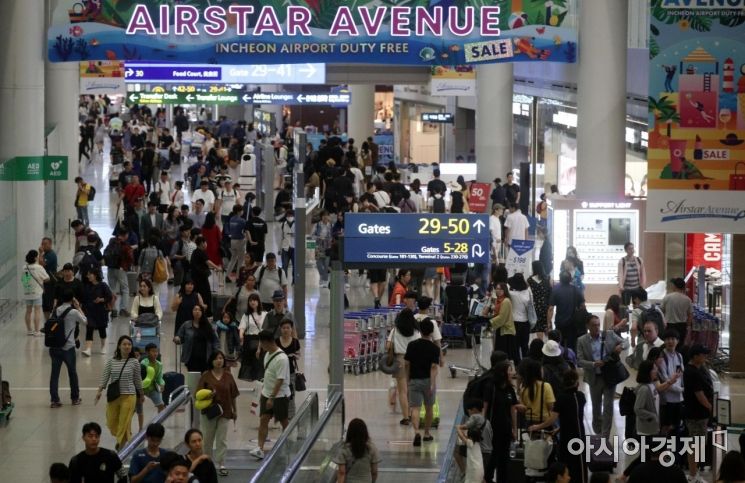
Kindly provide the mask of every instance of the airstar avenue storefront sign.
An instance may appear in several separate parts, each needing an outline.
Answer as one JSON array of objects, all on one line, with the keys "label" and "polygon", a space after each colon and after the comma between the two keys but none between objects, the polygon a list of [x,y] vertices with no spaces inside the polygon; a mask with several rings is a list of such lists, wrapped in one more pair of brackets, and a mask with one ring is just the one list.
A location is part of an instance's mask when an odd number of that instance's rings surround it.
[{"label": "airstar avenue storefront sign", "polygon": [[430,66],[522,61],[576,62],[577,30],[564,24],[570,8],[567,0],[459,0],[455,1],[363,0],[348,2],[340,0],[233,0],[229,5],[207,0],[171,1],[61,0],[55,10],[48,34],[49,59],[54,62],[81,60],[112,60],[182,62],[217,64],[263,64],[315,62],[422,65]]}]

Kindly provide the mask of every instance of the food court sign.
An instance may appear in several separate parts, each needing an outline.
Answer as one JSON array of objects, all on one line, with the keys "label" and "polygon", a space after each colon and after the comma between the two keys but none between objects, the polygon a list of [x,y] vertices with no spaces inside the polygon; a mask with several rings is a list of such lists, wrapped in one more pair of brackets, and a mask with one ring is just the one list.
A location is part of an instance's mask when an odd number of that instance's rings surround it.
[{"label": "food court sign", "polygon": [[165,0],[144,2],[113,0],[60,0],[48,33],[48,53],[50,61],[110,60],[183,62],[217,64],[330,62],[420,65],[454,65],[524,61],[576,62],[577,31],[564,25],[569,9],[568,0],[358,0],[354,2],[338,0],[233,0],[229,5],[207,0]]}]

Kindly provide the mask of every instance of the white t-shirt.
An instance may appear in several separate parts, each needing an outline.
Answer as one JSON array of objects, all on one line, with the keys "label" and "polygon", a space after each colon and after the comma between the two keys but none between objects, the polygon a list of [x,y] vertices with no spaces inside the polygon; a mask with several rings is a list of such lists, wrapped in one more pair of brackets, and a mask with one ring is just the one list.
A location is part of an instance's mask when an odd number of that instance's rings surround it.
[{"label": "white t-shirt", "polygon": [[158,180],[155,185],[154,190],[156,193],[160,191],[161,192],[160,197],[159,203],[162,205],[170,205],[171,203],[170,194],[171,196],[171,189],[172,189],[170,181],[163,182]]},{"label": "white t-shirt", "polygon": [[234,188],[230,191],[222,190],[219,193],[219,199],[222,200],[221,209],[221,216],[230,216],[235,205],[239,200],[240,197],[238,192]]},{"label": "white t-shirt", "polygon": [[414,192],[415,191],[411,191],[410,194],[410,198],[415,204],[417,212],[423,212],[425,208],[425,206],[424,199],[422,195]]},{"label": "white t-shirt", "polygon": [[517,322],[528,322],[527,306],[530,302],[530,288],[522,291],[511,291],[510,296],[512,304],[513,319]]},{"label": "white t-shirt", "polygon": [[394,345],[394,353],[398,355],[404,355],[406,352],[408,344],[413,341],[417,340],[422,337],[419,331],[415,331],[413,335],[409,337],[406,337],[400,334],[398,330],[394,328],[394,329],[389,335],[387,340],[390,342],[392,341]]},{"label": "white t-shirt", "polygon": [[476,444],[471,440],[467,438],[466,442],[467,450],[467,457],[465,478],[463,483],[481,483],[484,478],[484,471],[483,458],[480,446]]},{"label": "white t-shirt", "polygon": [[278,348],[276,352],[265,354],[263,363],[265,368],[263,385],[262,390],[262,395],[267,398],[271,397],[273,391],[276,384],[279,379],[283,380],[281,387],[275,397],[288,397],[291,395],[290,386],[290,365],[288,356],[282,350]]},{"label": "white t-shirt", "polygon": [[516,240],[526,240],[525,233],[529,226],[529,222],[526,216],[521,213],[519,209],[507,216],[505,223],[505,227],[509,229],[509,241]]},{"label": "white t-shirt", "polygon": [[244,313],[241,319],[239,326],[239,331],[243,331],[244,334],[253,335],[258,335],[264,322],[267,312],[263,311],[259,314],[255,313],[249,314]]},{"label": "white t-shirt", "polygon": [[442,337],[440,329],[436,320],[435,320],[426,314],[421,314],[419,313],[414,316],[416,320],[420,322],[426,318],[430,318],[433,323],[433,331],[431,335],[433,341],[438,341],[442,340]]},{"label": "white t-shirt", "polygon": [[192,197],[192,203],[193,203],[200,199],[204,201],[204,212],[207,213],[211,212],[213,209],[215,200],[215,196],[213,192],[209,189],[205,191],[200,188],[200,189],[195,192]]},{"label": "white t-shirt", "polygon": [[35,300],[43,296],[43,283],[50,278],[49,277],[44,268],[37,263],[25,265],[21,275],[21,284],[24,300]]},{"label": "white t-shirt", "polygon": [[490,232],[492,239],[492,243],[497,243],[501,241],[502,233],[502,223],[499,217],[491,215],[489,219]]}]

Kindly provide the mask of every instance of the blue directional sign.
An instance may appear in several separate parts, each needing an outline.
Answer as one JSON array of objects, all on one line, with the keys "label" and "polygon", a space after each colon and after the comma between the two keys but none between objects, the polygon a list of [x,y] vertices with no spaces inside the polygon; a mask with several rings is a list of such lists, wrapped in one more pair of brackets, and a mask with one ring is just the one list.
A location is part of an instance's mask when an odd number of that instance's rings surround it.
[{"label": "blue directional sign", "polygon": [[409,214],[357,214],[349,213],[345,218],[344,250],[343,259],[345,263],[358,264],[379,264],[391,266],[403,266],[411,264],[440,266],[459,263],[487,263],[489,258],[490,237],[488,215],[482,214],[431,214],[427,213]]},{"label": "blue directional sign", "polygon": [[255,84],[324,84],[326,75],[325,64],[311,63],[302,64],[256,65],[223,65],[201,64],[181,64],[133,63],[129,62],[125,64],[124,78],[126,83],[183,83],[192,84],[196,83]]},{"label": "blue directional sign", "polygon": [[339,92],[315,93],[287,92],[250,92],[246,94],[251,98],[247,103],[265,105],[327,105],[343,107],[348,106],[351,102],[351,93],[347,91]]}]

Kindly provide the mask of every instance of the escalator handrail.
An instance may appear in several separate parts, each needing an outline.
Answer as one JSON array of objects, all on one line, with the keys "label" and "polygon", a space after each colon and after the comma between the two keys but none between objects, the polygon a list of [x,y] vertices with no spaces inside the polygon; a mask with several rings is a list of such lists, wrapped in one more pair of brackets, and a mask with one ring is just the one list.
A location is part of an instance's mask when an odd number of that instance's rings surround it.
[{"label": "escalator handrail", "polygon": [[[344,398],[342,392],[333,392],[327,402],[326,408],[319,418],[318,422],[314,427],[295,457],[290,463],[281,478],[279,483],[289,483],[293,479],[312,449],[317,440],[320,436],[339,405],[343,403]],[[343,434],[339,434],[340,441]]]},{"label": "escalator handrail", "polygon": [[146,429],[149,424],[158,423],[163,423],[183,405],[188,404],[191,413],[193,404],[190,391],[188,386],[185,385],[178,388],[172,393],[168,404],[163,411],[159,413],[140,431],[122,448],[118,454],[120,460],[125,461],[133,454],[146,439]]},{"label": "escalator handrail", "polygon": [[462,399],[457,410],[452,431],[444,453],[445,457],[439,474],[437,479],[437,483],[447,483],[447,478],[451,468],[454,463],[454,458],[451,457],[454,453],[458,438],[456,427],[461,424],[464,418],[463,402]]},{"label": "escalator handrail", "polygon": [[271,467],[274,457],[278,454],[277,450],[283,446],[287,441],[290,435],[300,423],[301,416],[306,412],[315,410],[315,414],[318,415],[319,398],[317,392],[311,392],[306,398],[286,428],[282,433],[273,447],[271,452],[264,459],[262,463],[249,482],[253,483],[257,483],[261,481],[266,471]]}]

